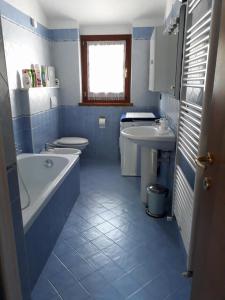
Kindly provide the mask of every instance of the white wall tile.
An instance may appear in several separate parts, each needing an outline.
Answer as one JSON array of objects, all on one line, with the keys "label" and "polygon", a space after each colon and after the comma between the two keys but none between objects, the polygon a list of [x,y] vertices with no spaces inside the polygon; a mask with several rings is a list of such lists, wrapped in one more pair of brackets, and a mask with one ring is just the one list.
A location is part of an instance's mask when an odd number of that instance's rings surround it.
[{"label": "white wall tile", "polygon": [[60,97],[62,105],[75,105],[79,103],[81,98],[81,93],[80,60],[80,41],[74,42],[52,42],[52,52],[54,64],[56,68],[56,72],[58,77],[60,81]]},{"label": "white wall tile", "polygon": [[148,88],[149,80],[149,66],[150,48],[150,44],[149,40],[132,40],[132,71],[131,94],[131,99],[135,106],[158,106],[159,94],[157,93],[150,92]]},{"label": "white wall tile", "polygon": [[22,69],[26,68],[30,68],[31,64],[51,65],[50,42],[21,27],[7,20],[3,19],[3,33],[5,49],[6,60],[8,76],[9,86],[10,89],[15,89],[21,87],[21,73]]}]

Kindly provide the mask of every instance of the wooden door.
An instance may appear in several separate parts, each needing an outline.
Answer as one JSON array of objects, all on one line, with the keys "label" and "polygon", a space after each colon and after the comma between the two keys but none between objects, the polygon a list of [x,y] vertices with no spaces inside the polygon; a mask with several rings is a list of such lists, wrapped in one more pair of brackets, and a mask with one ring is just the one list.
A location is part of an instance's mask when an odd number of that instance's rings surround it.
[{"label": "wooden door", "polygon": [[212,163],[203,160],[199,159],[200,164],[206,164],[206,168],[198,167],[198,172],[196,182],[196,196],[199,200],[198,215],[196,224],[195,247],[193,257],[194,261],[193,284],[191,300],[225,300],[225,0],[215,0],[221,2],[222,6],[220,13],[217,17],[220,18],[219,40],[214,84],[211,104],[208,108],[208,124],[205,139],[202,144],[202,151],[207,158],[207,152],[212,155]]}]

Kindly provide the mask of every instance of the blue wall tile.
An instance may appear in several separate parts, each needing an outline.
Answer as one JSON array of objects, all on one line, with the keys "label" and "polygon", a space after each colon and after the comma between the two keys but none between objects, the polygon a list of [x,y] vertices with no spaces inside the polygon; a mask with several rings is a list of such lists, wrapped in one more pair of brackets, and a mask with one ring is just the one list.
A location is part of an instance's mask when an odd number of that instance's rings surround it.
[{"label": "blue wall tile", "polygon": [[31,123],[32,128],[31,128],[33,144],[33,151],[34,153],[38,153],[42,150],[44,149],[46,143],[51,142],[58,138],[59,136],[59,118],[60,110],[59,108],[55,108],[47,111],[32,115],[30,118],[31,118]]},{"label": "blue wall tile", "polygon": [[79,30],[77,29],[52,29],[50,35],[51,33],[51,38],[52,40],[57,42],[60,41],[78,41],[79,39]]},{"label": "blue wall tile", "polygon": [[51,30],[48,29],[44,26],[39,23],[38,24],[37,28],[32,27],[30,20],[30,16],[27,15],[14,7],[6,2],[2,0],[0,2],[0,7],[1,15],[6,18],[23,27],[44,38],[49,39],[51,38]]},{"label": "blue wall tile", "polygon": [[[129,111],[151,111],[158,115],[157,109],[154,107],[92,107],[67,106],[63,106],[61,109],[61,125],[60,132],[62,136],[77,136],[84,137],[88,139],[90,144],[89,144],[84,153],[84,157],[90,158],[101,159],[105,159],[113,161],[118,161],[119,157],[119,146],[120,124],[120,118],[123,113]],[[101,115],[106,117],[106,129],[99,128],[98,119]]]},{"label": "blue wall tile", "polygon": [[17,118],[13,118],[13,128],[15,144],[18,145],[21,150],[25,153],[29,153],[33,151],[32,148],[32,144],[31,127],[30,118],[27,116],[21,116]]},{"label": "blue wall tile", "polygon": [[178,122],[179,112],[179,108],[180,102],[171,95],[169,94],[162,93],[161,95],[160,106],[160,114],[162,117],[166,117],[169,123],[169,126],[173,129],[175,133],[177,132]]},{"label": "blue wall tile", "polygon": [[0,0],[0,10],[1,14],[4,18],[8,19],[13,22],[20,26],[21,26],[46,39],[56,41],[77,41],[79,38],[79,30],[77,29],[63,29],[55,30],[49,29],[41,24],[37,22],[37,28],[34,28],[31,24],[30,16],[24,13],[8,3],[2,0]]},{"label": "blue wall tile", "polygon": [[19,145],[22,150],[22,152],[27,153],[39,153],[44,148],[46,143],[51,142],[58,138],[60,135],[60,108],[55,108],[29,116],[22,116],[17,118],[13,118],[13,124],[15,144]]},{"label": "blue wall tile", "polygon": [[133,27],[133,39],[138,40],[150,40],[151,38],[154,27]]}]

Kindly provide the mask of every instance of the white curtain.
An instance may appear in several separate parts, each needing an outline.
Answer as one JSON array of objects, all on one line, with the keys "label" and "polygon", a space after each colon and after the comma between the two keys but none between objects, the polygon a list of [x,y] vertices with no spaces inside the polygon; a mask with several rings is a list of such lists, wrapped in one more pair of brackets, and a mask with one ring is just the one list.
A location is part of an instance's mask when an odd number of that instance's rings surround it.
[{"label": "white curtain", "polygon": [[126,45],[125,41],[100,41],[96,42],[87,42],[88,52],[88,99],[95,100],[123,100],[125,96],[125,61]]}]

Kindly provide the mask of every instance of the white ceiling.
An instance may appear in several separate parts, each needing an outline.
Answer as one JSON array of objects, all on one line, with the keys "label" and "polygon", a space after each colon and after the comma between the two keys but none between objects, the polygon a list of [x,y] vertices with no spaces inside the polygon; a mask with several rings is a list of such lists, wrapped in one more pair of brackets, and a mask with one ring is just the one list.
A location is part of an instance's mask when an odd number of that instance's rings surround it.
[{"label": "white ceiling", "polygon": [[153,24],[157,24],[162,22],[165,12],[166,4],[167,0],[62,0],[34,0],[39,2],[44,12],[48,19],[49,27],[56,27],[58,22],[64,23],[64,21],[71,22],[77,21],[76,22],[81,25],[122,24],[141,24],[142,21],[146,23],[148,21]]}]

